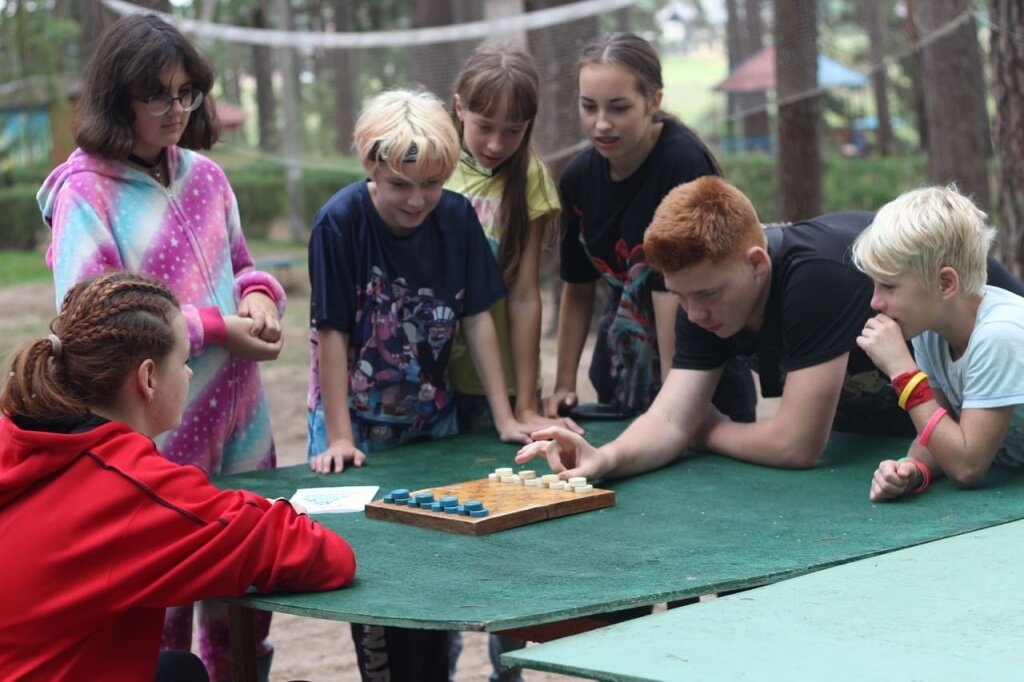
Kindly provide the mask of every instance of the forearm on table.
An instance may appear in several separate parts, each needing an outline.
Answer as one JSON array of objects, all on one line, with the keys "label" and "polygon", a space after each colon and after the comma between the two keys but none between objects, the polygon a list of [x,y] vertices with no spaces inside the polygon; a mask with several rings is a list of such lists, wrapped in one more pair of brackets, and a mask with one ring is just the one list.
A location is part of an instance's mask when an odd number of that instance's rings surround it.
[{"label": "forearm on table", "polygon": [[[926,454],[915,457],[929,464],[934,473],[943,473],[959,487],[974,487],[980,484],[991,465],[1008,429],[1013,410],[1012,405],[1000,408],[963,410],[959,422],[948,413],[933,424],[926,448],[922,448]],[[909,413],[920,437],[941,407],[935,398],[912,408]]]},{"label": "forearm on table", "polygon": [[663,467],[675,460],[685,449],[690,436],[679,428],[679,424],[649,410],[638,418],[617,438],[599,449],[607,454],[613,466],[607,475],[611,477],[619,477],[628,476]]},{"label": "forearm on table", "polygon": [[813,466],[823,451],[827,438],[821,440],[798,437],[788,420],[776,418],[750,423],[738,423],[723,417],[708,434],[706,448],[712,452],[743,461],[769,466],[785,468],[807,468]]}]

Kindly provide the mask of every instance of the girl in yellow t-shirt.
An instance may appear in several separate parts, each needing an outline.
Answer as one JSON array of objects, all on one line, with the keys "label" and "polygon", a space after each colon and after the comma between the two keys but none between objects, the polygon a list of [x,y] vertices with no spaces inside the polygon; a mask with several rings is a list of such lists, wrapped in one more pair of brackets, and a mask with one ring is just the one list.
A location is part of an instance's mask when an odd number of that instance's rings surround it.
[{"label": "girl in yellow t-shirt", "polygon": [[[531,148],[530,139],[538,108],[539,78],[531,57],[519,47],[482,45],[471,54],[456,80],[453,110],[462,145],[461,160],[445,186],[469,198],[488,237],[509,294],[491,308],[501,348],[503,371],[517,420],[539,426],[552,423],[539,417],[539,355],[541,316],[539,281],[540,254],[546,234],[558,217],[560,206],[557,190],[546,167]],[[456,393],[456,407],[460,431],[490,428],[491,413],[480,381],[466,346],[459,336],[452,347],[449,369],[451,381]],[[577,430],[575,423],[558,420]]]}]

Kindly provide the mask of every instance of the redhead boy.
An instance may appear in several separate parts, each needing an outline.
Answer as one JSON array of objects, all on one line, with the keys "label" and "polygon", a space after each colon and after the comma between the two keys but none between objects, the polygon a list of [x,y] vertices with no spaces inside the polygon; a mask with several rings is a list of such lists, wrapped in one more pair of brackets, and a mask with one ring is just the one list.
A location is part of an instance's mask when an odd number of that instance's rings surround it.
[{"label": "redhead boy", "polygon": [[[764,229],[749,199],[719,177],[709,176],[678,186],[665,197],[644,237],[646,259],[664,274],[666,289],[678,297],[681,309],[676,325],[676,352],[671,372],[649,411],[636,420],[619,438],[599,448],[561,429],[546,429],[532,435],[539,441],[522,449],[516,460],[524,462],[540,454],[563,476],[621,476],[635,474],[669,464],[688,446],[763,465],[792,468],[812,467],[823,451],[832,429],[910,436],[914,425],[899,408],[885,378],[855,341],[871,315],[872,283],[851,261],[851,245],[873,218],[871,212],[831,213],[782,228]],[[763,396],[782,396],[776,416],[752,423],[733,422],[709,404],[725,363],[732,357],[746,357],[759,374]],[[993,279],[1012,287],[1015,280],[994,262]]]}]

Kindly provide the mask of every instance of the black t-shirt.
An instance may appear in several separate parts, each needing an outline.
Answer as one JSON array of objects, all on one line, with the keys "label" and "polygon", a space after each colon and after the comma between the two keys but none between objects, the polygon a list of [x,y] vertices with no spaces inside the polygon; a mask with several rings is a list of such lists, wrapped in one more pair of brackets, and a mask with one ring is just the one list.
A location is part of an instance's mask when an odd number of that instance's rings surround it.
[{"label": "black t-shirt", "polygon": [[[713,161],[704,148],[689,132],[671,120],[666,120],[655,145],[639,168],[625,180],[612,181],[608,162],[592,147],[575,156],[562,174],[560,188],[563,200],[561,251],[561,277],[565,282],[586,283],[603,276],[622,282],[628,278],[631,265],[644,261],[641,248],[644,234],[664,196],[676,186],[703,176],[716,174]],[[664,290],[663,281],[655,285],[657,290]]]},{"label": "black t-shirt", "polygon": [[625,180],[612,181],[608,162],[592,147],[576,156],[563,173],[560,184],[563,199],[561,257],[561,275],[564,281],[581,284],[601,278],[611,287],[607,303],[601,317],[589,376],[601,402],[636,411],[646,410],[660,389],[661,372],[652,297],[652,291],[664,291],[663,277],[646,263],[642,248],[644,234],[665,194],[680,184],[715,172],[715,164],[701,143],[679,124],[665,120],[657,142],[639,168]]},{"label": "black t-shirt", "polygon": [[[870,306],[874,282],[852,264],[852,246],[858,235],[871,223],[875,214],[868,212],[832,213],[784,227],[767,229],[772,269],[771,287],[761,330],[755,335],[740,334],[724,340],[690,322],[684,313],[677,314],[675,368],[714,369],[733,358],[744,357],[759,374],[764,397],[780,396],[785,373],[817,365],[849,352],[844,385],[833,426],[838,430],[867,433],[913,436],[916,432],[905,412],[899,408],[888,379],[855,343],[867,320],[877,314]],[[1020,294],[1024,286],[990,255],[988,259],[988,283]]]},{"label": "black t-shirt", "polygon": [[772,267],[772,279],[762,329],[757,335],[740,334],[723,340],[689,321],[685,314],[678,315],[676,326],[677,348],[673,364],[674,368],[715,369],[734,356],[753,358],[752,368],[769,375],[774,367],[762,367],[764,357],[777,358],[778,367],[783,373],[817,365],[849,352],[848,371],[852,376],[876,368],[855,342],[868,318],[875,314],[870,305],[873,288],[872,280],[853,265],[851,247],[855,239],[874,217],[870,212],[846,212],[826,215],[778,229],[781,233],[778,245],[769,244]]}]

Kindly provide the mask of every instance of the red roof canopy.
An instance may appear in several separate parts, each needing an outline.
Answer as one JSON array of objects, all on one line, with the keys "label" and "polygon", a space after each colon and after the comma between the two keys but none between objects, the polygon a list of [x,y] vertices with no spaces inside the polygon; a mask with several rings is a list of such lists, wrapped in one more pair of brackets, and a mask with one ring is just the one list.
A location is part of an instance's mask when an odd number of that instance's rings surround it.
[{"label": "red roof canopy", "polygon": [[738,93],[759,92],[774,89],[776,84],[775,67],[775,47],[771,45],[764,48],[744,61],[733,70],[725,80],[713,87],[715,91],[730,93]]},{"label": "red roof canopy", "polygon": [[242,126],[246,118],[246,114],[245,110],[238,106],[226,103],[218,100],[215,103],[216,114],[222,129],[234,129]]}]

